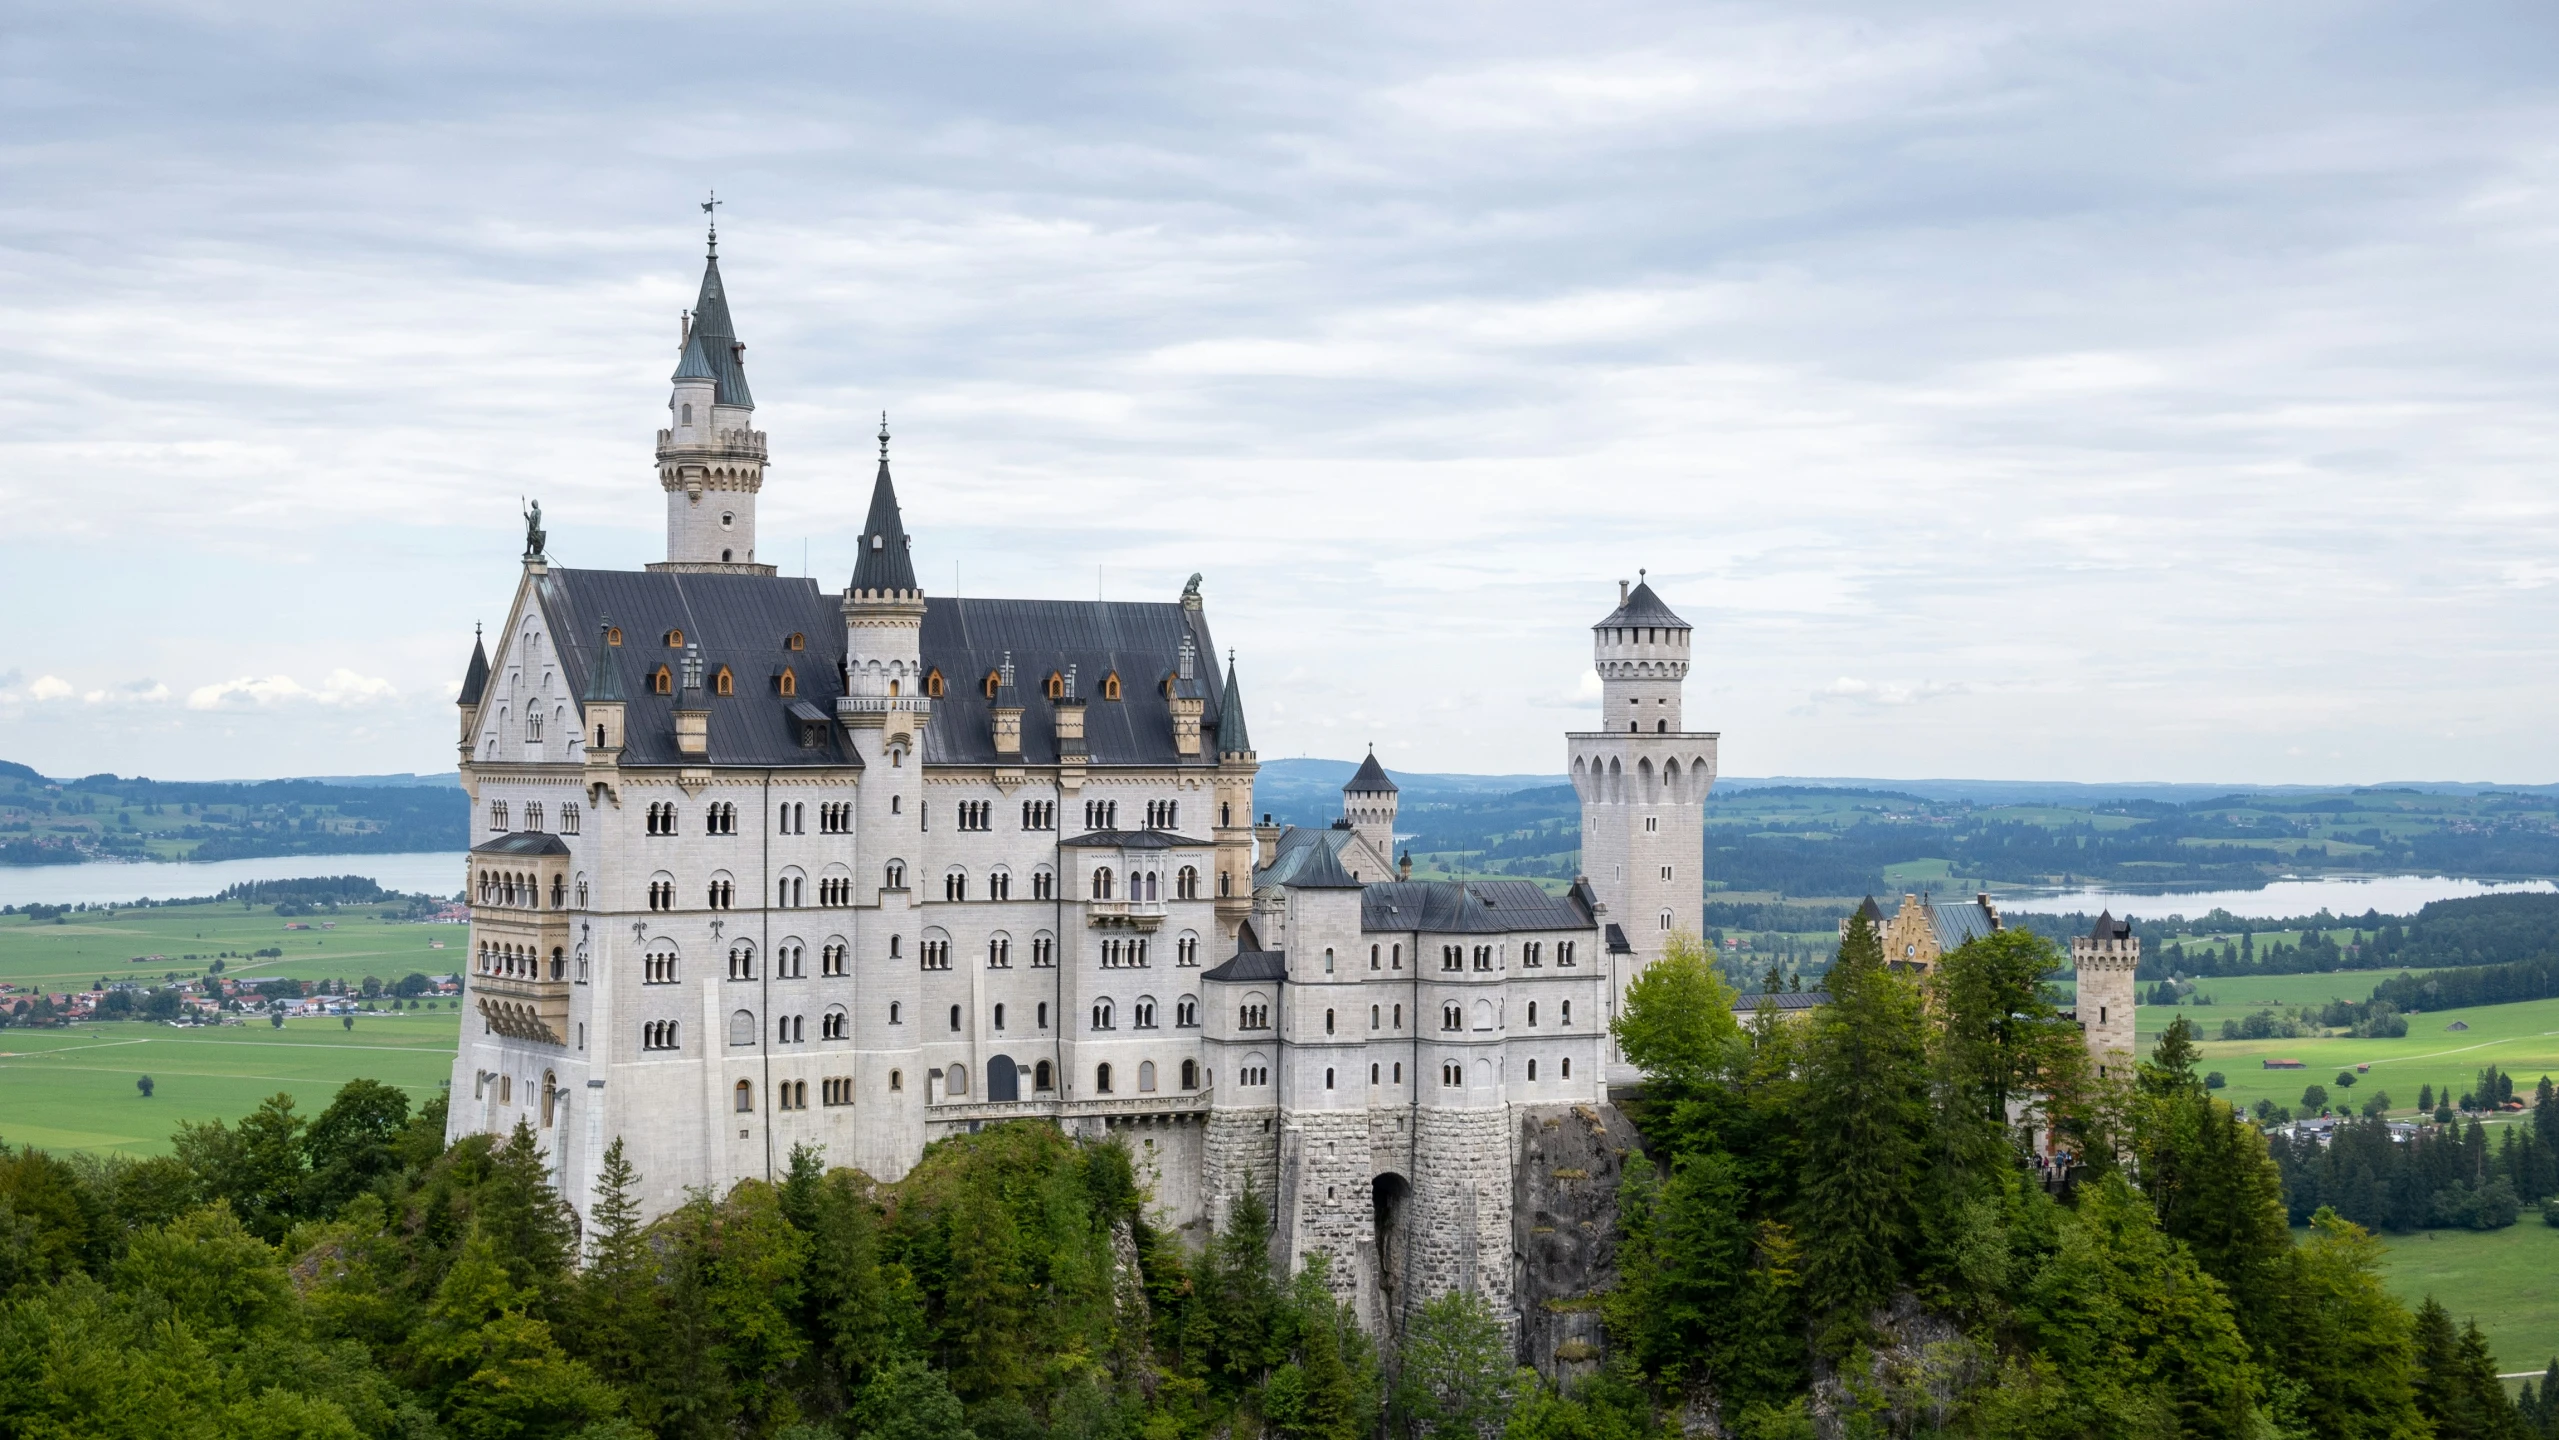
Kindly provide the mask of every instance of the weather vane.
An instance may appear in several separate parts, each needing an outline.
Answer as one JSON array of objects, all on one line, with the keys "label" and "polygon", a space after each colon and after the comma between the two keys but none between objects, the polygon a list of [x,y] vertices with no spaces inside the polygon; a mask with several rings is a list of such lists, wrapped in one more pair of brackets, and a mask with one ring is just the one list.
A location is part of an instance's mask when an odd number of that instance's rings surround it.
[{"label": "weather vane", "polygon": [[717,200],[715,191],[711,191],[709,199],[702,203],[701,207],[704,213],[709,214],[714,213],[716,207],[723,203]]}]

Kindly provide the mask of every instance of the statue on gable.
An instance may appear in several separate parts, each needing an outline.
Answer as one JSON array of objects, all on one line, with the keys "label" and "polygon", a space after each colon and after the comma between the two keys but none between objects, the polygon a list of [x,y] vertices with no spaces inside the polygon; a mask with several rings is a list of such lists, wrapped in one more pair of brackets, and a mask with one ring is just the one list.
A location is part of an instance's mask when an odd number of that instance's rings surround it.
[{"label": "statue on gable", "polygon": [[543,528],[541,506],[537,500],[527,502],[527,507],[523,512],[526,529],[525,559],[545,559],[546,532]]}]

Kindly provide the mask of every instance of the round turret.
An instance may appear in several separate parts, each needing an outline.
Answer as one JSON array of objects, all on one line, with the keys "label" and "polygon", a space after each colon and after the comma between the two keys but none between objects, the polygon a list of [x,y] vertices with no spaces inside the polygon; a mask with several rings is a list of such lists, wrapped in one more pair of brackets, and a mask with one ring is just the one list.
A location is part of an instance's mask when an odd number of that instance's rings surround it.
[{"label": "round turret", "polygon": [[1681,686],[1690,667],[1692,627],[1668,607],[1641,579],[1630,589],[1621,581],[1621,604],[1594,628],[1594,666],[1603,683],[1603,729],[1658,733],[1681,731]]}]

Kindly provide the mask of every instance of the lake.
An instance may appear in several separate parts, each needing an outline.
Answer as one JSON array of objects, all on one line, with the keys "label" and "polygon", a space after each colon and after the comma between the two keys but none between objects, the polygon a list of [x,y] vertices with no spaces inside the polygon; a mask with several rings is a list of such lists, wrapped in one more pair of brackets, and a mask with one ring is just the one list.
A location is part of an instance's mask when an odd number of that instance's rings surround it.
[{"label": "lake", "polygon": [[104,862],[50,866],[0,867],[0,904],[124,903],[147,897],[161,899],[209,896],[238,883],[346,875],[366,876],[389,890],[447,896],[460,892],[466,863],[464,852],[413,852],[388,854],[272,857],[201,863],[156,862],[128,864]]},{"label": "lake", "polygon": [[2197,918],[2218,907],[2242,918],[2276,918],[2312,915],[2324,907],[2341,918],[2375,910],[2387,915],[2409,914],[2430,901],[2499,893],[2549,893],[2559,888],[2549,881],[2489,882],[2442,876],[2403,875],[2380,877],[2342,877],[2276,880],[2260,889],[2199,891],[2144,894],[2095,887],[2033,896],[2012,894],[1995,897],[2005,912],[2056,914],[2108,911],[2154,919],[2175,915]]}]

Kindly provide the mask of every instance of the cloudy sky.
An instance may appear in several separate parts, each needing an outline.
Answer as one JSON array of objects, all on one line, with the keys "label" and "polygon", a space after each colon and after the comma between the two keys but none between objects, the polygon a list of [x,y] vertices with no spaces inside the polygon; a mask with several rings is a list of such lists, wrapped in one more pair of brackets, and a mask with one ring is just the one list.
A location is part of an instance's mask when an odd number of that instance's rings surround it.
[{"label": "cloudy sky", "polygon": [[178,778],[433,770],[453,763],[451,698],[477,621],[501,617],[517,573],[519,496],[542,499],[558,562],[630,567],[663,553],[650,447],[701,253],[699,198],[720,192],[723,265],[775,463],[762,500],[763,557],[844,583],[884,407],[920,573],[935,593],[1171,598],[1199,570],[1219,643],[1239,649],[1264,756],[1379,751],[1401,769],[1551,772],[1593,703],[1587,632],[1639,566],[1699,629],[1690,723],[1721,730],[1729,773],[2243,781],[2559,778],[2550,740],[2558,595],[2559,12],[2534,4],[1537,5],[325,6],[287,3],[16,6],[0,49],[0,658],[0,759]]}]

